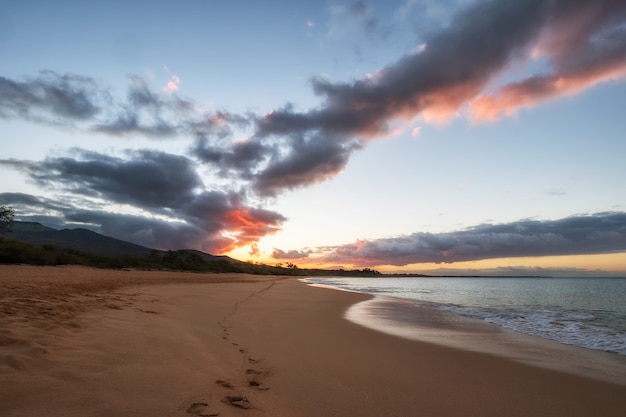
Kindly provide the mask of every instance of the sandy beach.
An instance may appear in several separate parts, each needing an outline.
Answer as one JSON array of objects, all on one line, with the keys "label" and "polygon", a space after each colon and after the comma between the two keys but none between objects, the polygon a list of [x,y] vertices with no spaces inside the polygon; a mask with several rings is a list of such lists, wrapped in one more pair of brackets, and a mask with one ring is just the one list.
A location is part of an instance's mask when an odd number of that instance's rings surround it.
[{"label": "sandy beach", "polygon": [[0,266],[0,416],[227,416],[569,416],[622,416],[626,407],[626,382],[610,382],[526,364],[508,358],[396,337],[354,324],[342,317],[350,306],[370,298],[364,295],[310,287],[293,278],[236,275],[102,270],[74,267]]}]

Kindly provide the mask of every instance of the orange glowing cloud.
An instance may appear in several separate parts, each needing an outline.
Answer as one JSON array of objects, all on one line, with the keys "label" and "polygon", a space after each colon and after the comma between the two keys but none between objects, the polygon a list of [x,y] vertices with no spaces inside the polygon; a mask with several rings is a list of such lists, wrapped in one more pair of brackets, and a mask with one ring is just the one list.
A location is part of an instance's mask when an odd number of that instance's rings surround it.
[{"label": "orange glowing cloud", "polygon": [[541,102],[566,94],[578,93],[599,83],[615,80],[626,76],[626,59],[622,65],[617,65],[577,74],[559,76],[555,74],[528,78],[521,82],[507,85],[499,89],[497,93],[479,96],[470,103],[471,119],[476,122],[495,121],[505,116],[512,116],[520,108],[533,106]]},{"label": "orange glowing cloud", "polygon": [[281,219],[276,219],[274,214],[261,209],[254,209],[243,207],[238,207],[225,214],[223,229],[230,238],[222,240],[222,245],[216,250],[221,254],[227,253],[237,248],[256,244],[261,237],[277,233],[281,228],[277,225]]},{"label": "orange glowing cloud", "polygon": [[440,125],[450,122],[451,119],[459,115],[459,111],[464,104],[468,99],[477,95],[483,86],[485,80],[476,80],[476,81],[459,85],[453,85],[440,88],[433,92],[424,96],[421,101],[423,104],[423,109],[422,114],[424,121]]}]

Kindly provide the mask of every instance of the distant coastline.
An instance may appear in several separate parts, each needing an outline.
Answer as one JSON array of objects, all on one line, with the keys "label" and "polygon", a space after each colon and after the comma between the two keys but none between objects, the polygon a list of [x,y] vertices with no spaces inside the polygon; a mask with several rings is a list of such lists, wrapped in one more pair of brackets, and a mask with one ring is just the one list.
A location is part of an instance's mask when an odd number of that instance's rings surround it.
[{"label": "distant coastline", "polygon": [[443,274],[441,275],[427,274],[399,273],[383,273],[382,275],[385,277],[402,278],[404,277],[409,278],[555,278],[551,276],[539,275],[500,275],[470,275],[462,274],[458,275],[454,274]]}]

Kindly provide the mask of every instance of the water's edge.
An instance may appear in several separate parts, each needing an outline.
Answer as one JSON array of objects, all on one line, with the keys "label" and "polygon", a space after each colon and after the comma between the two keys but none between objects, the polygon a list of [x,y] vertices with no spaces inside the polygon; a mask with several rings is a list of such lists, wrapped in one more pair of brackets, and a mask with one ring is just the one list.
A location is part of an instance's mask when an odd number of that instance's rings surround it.
[{"label": "water's edge", "polygon": [[[439,309],[428,303],[415,304],[412,300],[389,296],[368,294],[373,298],[352,305],[345,311],[344,318],[356,324],[393,336],[463,350],[484,353],[507,358],[522,363],[622,385],[626,385],[626,356],[564,344],[556,341],[526,334],[477,318],[468,317]],[[320,288],[350,292],[364,293],[328,285],[308,282],[302,279],[305,284]]]}]

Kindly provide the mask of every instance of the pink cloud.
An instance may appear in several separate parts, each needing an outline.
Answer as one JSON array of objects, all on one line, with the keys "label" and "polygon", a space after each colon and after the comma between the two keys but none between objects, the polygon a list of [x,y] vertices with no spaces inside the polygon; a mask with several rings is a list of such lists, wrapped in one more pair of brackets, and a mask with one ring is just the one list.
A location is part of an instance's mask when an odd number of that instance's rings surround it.
[{"label": "pink cloud", "polygon": [[165,90],[169,92],[174,92],[179,90],[179,85],[181,81],[179,77],[175,75],[172,75],[166,85]]},{"label": "pink cloud", "polygon": [[479,122],[496,120],[504,116],[511,116],[520,108],[534,106],[544,101],[565,95],[578,93],[601,83],[619,80],[626,76],[626,29],[621,26],[592,27],[611,17],[597,11],[593,13],[587,8],[583,8],[574,13],[568,14],[563,22],[559,22],[544,33],[533,53],[537,56],[546,56],[552,65],[552,73],[532,76],[522,80],[505,85],[493,93],[480,95],[470,102],[470,113],[473,120]]}]

